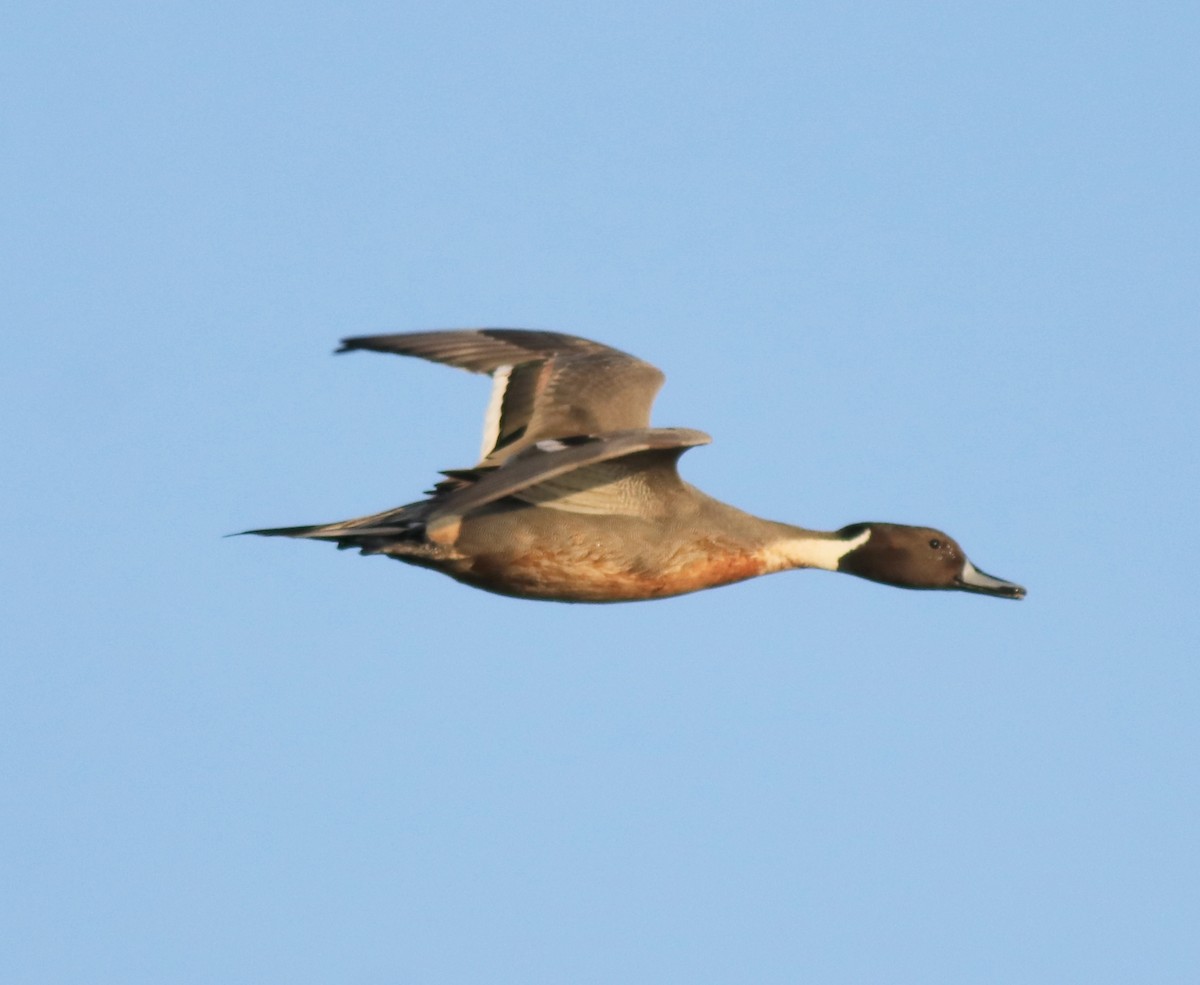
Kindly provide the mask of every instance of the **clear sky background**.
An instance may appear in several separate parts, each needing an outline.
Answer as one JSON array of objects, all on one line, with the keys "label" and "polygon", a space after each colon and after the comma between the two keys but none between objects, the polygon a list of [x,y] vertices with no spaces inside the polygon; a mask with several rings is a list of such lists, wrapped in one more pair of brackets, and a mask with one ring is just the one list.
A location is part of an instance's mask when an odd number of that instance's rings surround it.
[{"label": "clear sky background", "polygon": [[[5,357],[0,363],[5,534],[0,674],[0,981],[55,983],[1195,983],[1200,975],[1200,645],[1196,601],[1200,313],[1200,14],[1193,3],[105,3],[10,5],[0,23]],[[309,543],[221,538],[243,528],[334,520],[412,501],[442,469],[474,462],[487,381],[413,360],[329,353],[343,335],[483,325],[553,328],[599,339],[653,361],[669,374],[654,422],[708,430],[716,440],[682,460],[686,479],[748,511],[817,528],[875,519],[934,524],[955,535],[982,569],[1028,586],[1027,601],[900,591],[821,572],[792,573],[662,602],[587,608],[497,598],[421,570]]]}]

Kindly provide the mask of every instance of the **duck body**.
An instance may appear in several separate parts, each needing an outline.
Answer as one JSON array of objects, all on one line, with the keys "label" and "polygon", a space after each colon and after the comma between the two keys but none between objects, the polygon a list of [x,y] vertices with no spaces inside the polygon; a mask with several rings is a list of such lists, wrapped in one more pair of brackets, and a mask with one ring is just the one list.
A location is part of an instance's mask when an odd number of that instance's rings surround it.
[{"label": "duck body", "polygon": [[[743,580],[781,569],[772,562],[768,524],[693,490],[671,509],[658,516],[607,516],[575,515],[566,520],[549,508],[519,503],[496,504],[464,519],[452,544],[433,546],[428,556],[413,557],[402,544],[381,545],[378,552],[439,570],[464,583],[496,593],[524,598],[572,602],[612,602],[664,598]],[[417,550],[428,550],[432,542],[425,538]]]},{"label": "duck body", "polygon": [[472,468],[449,471],[425,499],[378,514],[330,524],[253,530],[246,533],[324,540],[436,570],[473,587],[520,598],[568,602],[612,602],[656,599],[701,590],[787,569],[812,567],[849,573],[899,587],[955,589],[1020,599],[1025,589],[977,571],[949,536],[930,528],[884,523],[856,524],[837,531],[815,531],[758,518],[710,497],[679,478],[676,462],[686,449],[711,441],[706,434],[689,429],[649,427],[649,408],[664,377],[657,369],[629,355],[575,336],[513,329],[481,329],[346,339],[342,351],[361,349],[414,355],[493,376],[480,462]]}]

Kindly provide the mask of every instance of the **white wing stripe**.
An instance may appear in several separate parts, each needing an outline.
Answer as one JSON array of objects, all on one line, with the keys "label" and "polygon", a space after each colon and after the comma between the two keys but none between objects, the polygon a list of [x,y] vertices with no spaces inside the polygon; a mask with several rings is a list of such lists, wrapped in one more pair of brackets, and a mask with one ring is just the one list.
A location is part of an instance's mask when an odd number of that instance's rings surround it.
[{"label": "white wing stripe", "polygon": [[513,365],[503,365],[495,369],[492,374],[493,386],[485,414],[480,457],[481,462],[493,450],[499,437],[503,401],[508,385]]}]

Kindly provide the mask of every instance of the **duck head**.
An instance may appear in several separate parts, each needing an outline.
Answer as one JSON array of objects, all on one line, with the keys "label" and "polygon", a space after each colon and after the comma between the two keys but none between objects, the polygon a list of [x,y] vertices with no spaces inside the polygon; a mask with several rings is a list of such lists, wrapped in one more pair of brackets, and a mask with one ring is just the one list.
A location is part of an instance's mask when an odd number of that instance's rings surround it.
[{"label": "duck head", "polygon": [[838,537],[848,541],[861,539],[864,533],[869,535],[838,560],[837,570],[896,587],[966,591],[1019,600],[1025,596],[1025,589],[1019,585],[990,576],[973,565],[956,542],[943,532],[930,528],[888,523],[858,523],[838,530]]}]

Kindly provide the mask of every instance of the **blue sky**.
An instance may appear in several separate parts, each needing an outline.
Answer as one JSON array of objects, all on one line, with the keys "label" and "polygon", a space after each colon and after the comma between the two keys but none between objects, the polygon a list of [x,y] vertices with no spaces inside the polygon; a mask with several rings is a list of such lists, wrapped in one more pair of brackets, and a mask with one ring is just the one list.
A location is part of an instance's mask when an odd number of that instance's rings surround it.
[{"label": "blue sky", "polygon": [[[1194,982],[1200,957],[1198,622],[1195,601],[1200,219],[1200,16],[1190,4],[631,4],[19,4],[2,16],[4,294],[9,343],[0,370],[6,537],[0,701],[0,914],[7,929],[0,976],[7,983],[607,982],[776,983]],[[1026,602],[894,590],[822,572],[797,572],[655,604],[577,607],[496,598],[421,570],[302,543],[221,538],[248,527],[334,520],[411,501],[443,469],[474,461],[487,382],[415,360],[329,353],[343,335],[477,325],[546,327],[600,339],[653,361],[669,374],[654,422],[705,429],[716,440],[683,459],[685,478],[748,511],[821,529],[874,518],[934,525],[954,534],[981,568],[1029,587]]]}]

